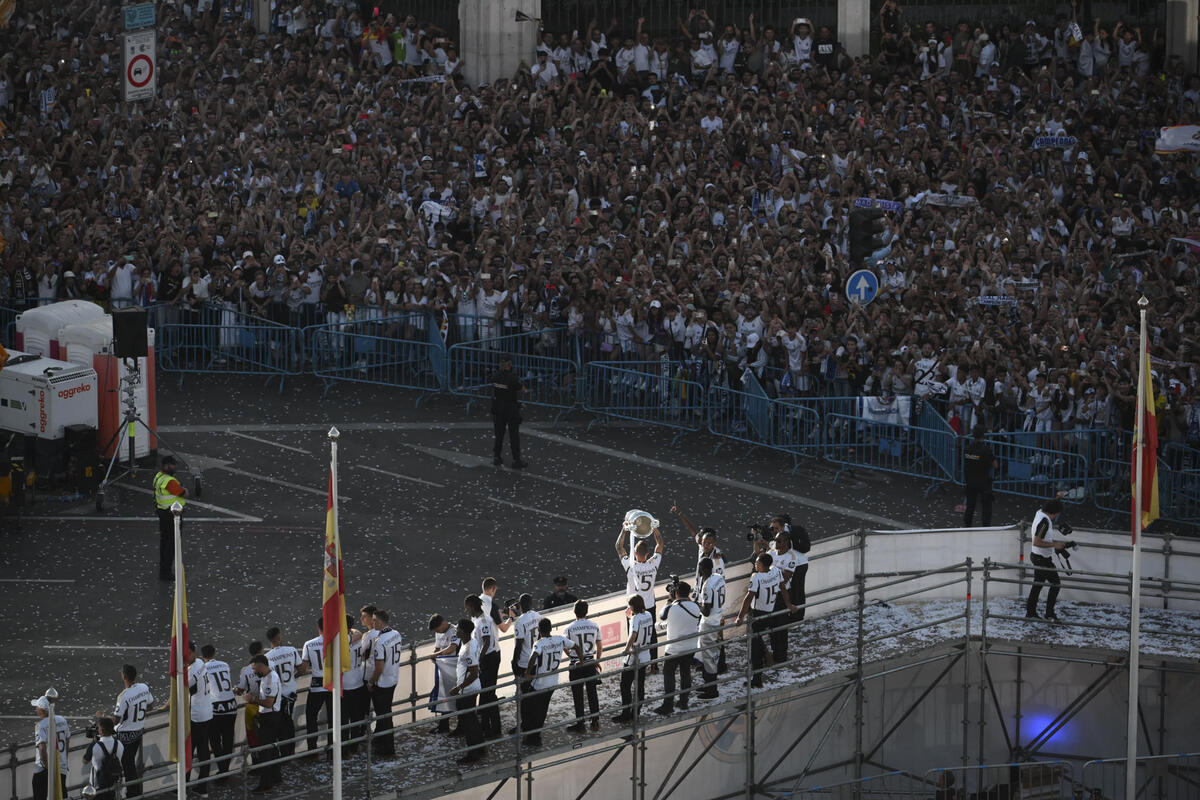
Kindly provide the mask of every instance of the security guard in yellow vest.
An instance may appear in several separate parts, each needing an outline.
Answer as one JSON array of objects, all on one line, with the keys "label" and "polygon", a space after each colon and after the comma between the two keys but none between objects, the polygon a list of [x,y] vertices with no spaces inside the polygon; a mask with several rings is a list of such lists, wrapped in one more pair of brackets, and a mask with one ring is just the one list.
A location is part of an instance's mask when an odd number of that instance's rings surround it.
[{"label": "security guard in yellow vest", "polygon": [[174,553],[174,518],[171,508],[176,502],[186,506],[187,491],[174,476],[176,469],[176,461],[173,456],[167,455],[162,458],[160,471],[156,473],[153,484],[156,508],[159,520],[160,544],[160,558],[159,579],[169,581],[173,579]]}]

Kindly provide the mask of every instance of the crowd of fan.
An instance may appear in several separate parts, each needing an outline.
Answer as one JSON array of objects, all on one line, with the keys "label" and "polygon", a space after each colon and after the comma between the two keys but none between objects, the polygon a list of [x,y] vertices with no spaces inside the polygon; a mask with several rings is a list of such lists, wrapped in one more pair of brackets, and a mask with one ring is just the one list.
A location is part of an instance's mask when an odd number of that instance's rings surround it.
[{"label": "crowd of fan", "polygon": [[[43,297],[90,297],[106,302],[221,306],[260,315],[342,320],[348,306],[375,317],[414,309],[501,319],[514,331],[557,326],[603,338],[597,358],[691,357],[734,386],[746,370],[773,373],[772,391],[894,394],[929,388],[996,427],[1023,413],[1054,428],[1131,426],[1138,295],[1148,296],[1163,438],[1200,441],[1195,342],[1198,312],[1194,247],[1171,242],[1190,233],[1200,212],[1195,156],[1154,154],[1157,128],[1196,119],[1200,80],[1163,54],[1162,38],[1114,20],[1018,20],[995,31],[964,21],[943,31],[887,0],[877,17],[878,56],[850,58],[827,27],[814,31],[806,20],[715,20],[693,11],[665,36],[650,35],[640,20],[551,34],[512,79],[476,86],[462,77],[469,66],[440,29],[340,0],[308,0],[275,14],[270,35],[255,34],[247,0],[159,6],[158,98],[124,105],[121,100],[121,8],[91,0],[21,7],[0,35],[0,306],[21,309]],[[887,202],[893,241],[879,268],[881,295],[865,308],[845,300],[847,212],[860,197]]]}]

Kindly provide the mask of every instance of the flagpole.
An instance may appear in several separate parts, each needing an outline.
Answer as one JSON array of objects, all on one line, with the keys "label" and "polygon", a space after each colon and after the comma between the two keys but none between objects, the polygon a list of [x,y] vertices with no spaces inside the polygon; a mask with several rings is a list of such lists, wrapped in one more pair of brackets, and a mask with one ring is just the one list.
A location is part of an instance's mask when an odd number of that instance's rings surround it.
[{"label": "flagpole", "polygon": [[1135,487],[1132,512],[1133,533],[1130,624],[1130,639],[1128,661],[1127,737],[1125,797],[1131,800],[1136,796],[1137,775],[1139,679],[1140,621],[1140,556],[1142,527],[1144,452],[1146,438],[1145,419],[1147,397],[1150,387],[1146,386],[1147,352],[1147,308],[1150,302],[1143,296],[1138,302],[1140,310],[1140,326],[1135,447]]},{"label": "flagpole", "polygon": [[177,704],[176,716],[180,723],[176,727],[176,752],[178,756],[176,770],[177,800],[186,800],[187,764],[189,755],[187,745],[187,733],[185,729],[189,716],[184,712],[190,702],[188,691],[189,678],[184,659],[185,638],[183,595],[183,569],[181,535],[181,517],[184,505],[176,501],[171,508],[174,519],[175,589],[175,616],[174,625],[177,632],[175,644],[176,681],[177,691],[171,702]]},{"label": "flagpole", "polygon": [[[341,722],[342,700],[342,668],[340,655],[342,647],[341,635],[342,623],[331,633],[335,637],[332,649],[333,656],[332,713],[331,725],[333,732],[333,800],[342,800],[342,733]],[[334,530],[339,532],[338,521],[338,501],[337,450],[340,434],[336,427],[331,427],[328,433],[331,446],[331,485],[332,511]],[[342,583],[340,551],[332,561],[336,572],[336,584],[339,588]]]}]

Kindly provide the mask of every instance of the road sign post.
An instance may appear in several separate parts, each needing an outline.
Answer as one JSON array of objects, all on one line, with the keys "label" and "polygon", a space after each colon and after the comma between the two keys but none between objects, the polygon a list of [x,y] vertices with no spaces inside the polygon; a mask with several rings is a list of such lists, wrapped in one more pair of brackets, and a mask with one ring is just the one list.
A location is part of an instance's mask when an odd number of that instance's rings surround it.
[{"label": "road sign post", "polygon": [[150,29],[126,32],[123,38],[124,67],[123,72],[123,96],[125,101],[134,101],[154,97],[156,93],[156,30]]},{"label": "road sign post", "polygon": [[879,289],[879,279],[873,271],[868,269],[860,269],[851,274],[846,283],[846,295],[848,300],[861,306],[866,306],[877,297]]}]

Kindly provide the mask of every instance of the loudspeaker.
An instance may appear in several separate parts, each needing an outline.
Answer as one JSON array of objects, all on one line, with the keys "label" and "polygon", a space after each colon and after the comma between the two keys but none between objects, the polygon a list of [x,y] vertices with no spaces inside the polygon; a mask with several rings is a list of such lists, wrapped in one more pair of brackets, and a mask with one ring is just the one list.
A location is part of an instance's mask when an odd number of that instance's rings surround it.
[{"label": "loudspeaker", "polygon": [[98,485],[101,473],[100,458],[96,429],[85,425],[78,424],[64,427],[64,440],[66,444],[68,481],[81,491],[90,491]]},{"label": "loudspeaker", "polygon": [[117,358],[142,358],[148,355],[148,342],[146,316],[143,310],[134,308],[112,312],[115,354]]}]

